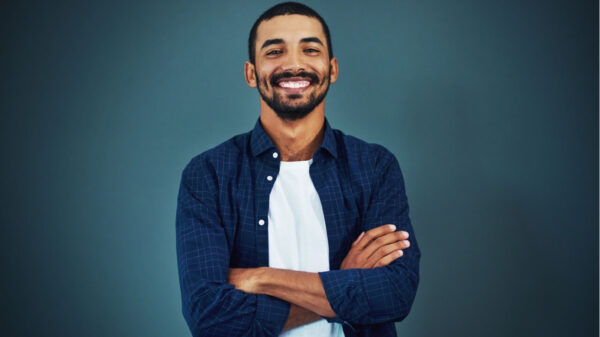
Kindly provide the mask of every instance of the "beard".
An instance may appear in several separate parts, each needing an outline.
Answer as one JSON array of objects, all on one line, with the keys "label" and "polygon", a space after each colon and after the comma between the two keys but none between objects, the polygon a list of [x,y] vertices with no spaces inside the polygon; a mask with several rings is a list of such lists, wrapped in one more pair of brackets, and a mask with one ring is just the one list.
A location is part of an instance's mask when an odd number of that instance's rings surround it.
[{"label": "beard", "polygon": [[[303,71],[295,74],[287,71],[273,75],[269,81],[274,92],[270,98],[267,94],[267,78],[260,78],[255,69],[255,74],[258,83],[257,87],[260,95],[270,108],[274,110],[278,117],[284,120],[293,121],[303,118],[313,111],[315,107],[321,103],[327,94],[329,86],[330,69],[327,75],[320,82],[317,75]],[[310,85],[315,85],[318,87],[309,95],[307,103],[293,102],[302,98],[302,94],[287,94],[287,103],[284,99],[284,94],[278,94],[274,88],[278,85],[278,81],[285,78],[296,77],[294,76],[310,78]],[[323,91],[318,93],[318,89],[324,87]]]}]

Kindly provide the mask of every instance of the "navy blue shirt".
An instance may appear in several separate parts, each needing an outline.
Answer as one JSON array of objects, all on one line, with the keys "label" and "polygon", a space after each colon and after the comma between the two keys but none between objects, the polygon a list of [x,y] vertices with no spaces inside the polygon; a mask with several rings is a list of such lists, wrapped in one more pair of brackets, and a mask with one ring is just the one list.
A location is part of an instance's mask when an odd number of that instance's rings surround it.
[{"label": "navy blue shirt", "polygon": [[[258,121],[251,132],[236,136],[222,144],[193,158],[183,171],[178,200],[176,224],[177,255],[182,298],[183,313],[193,336],[278,336],[289,314],[289,303],[267,295],[246,294],[227,283],[228,269],[268,266],[268,217],[270,192],[276,179],[279,171],[280,161],[279,152]],[[330,271],[319,273],[329,302],[337,317],[328,320],[343,323],[345,336],[396,336],[394,323],[405,318],[409,312],[418,286],[420,253],[410,221],[402,174],[396,158],[382,146],[365,142],[332,129],[325,120],[324,141],[314,154],[309,173],[322,203],[328,237]],[[395,224],[397,229],[409,232],[411,245],[402,256],[387,266],[370,269],[339,270],[341,263],[360,233],[385,224]]]}]

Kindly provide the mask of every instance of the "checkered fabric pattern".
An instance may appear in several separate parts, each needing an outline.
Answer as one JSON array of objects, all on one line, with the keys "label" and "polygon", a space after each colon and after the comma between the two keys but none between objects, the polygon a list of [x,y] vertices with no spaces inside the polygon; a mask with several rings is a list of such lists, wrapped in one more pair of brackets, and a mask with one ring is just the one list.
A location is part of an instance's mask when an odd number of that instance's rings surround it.
[{"label": "checkered fabric pattern", "polygon": [[[268,223],[269,195],[278,174],[280,159],[279,152],[258,121],[251,132],[236,136],[222,144],[193,158],[183,171],[178,200],[176,224],[177,255],[184,316],[194,336],[278,336],[289,314],[289,303],[266,295],[246,294],[227,283],[228,267],[246,268],[268,266]],[[319,273],[328,299],[337,317],[328,321],[343,323],[345,336],[396,336],[394,323],[405,318],[411,307],[418,287],[420,251],[410,221],[402,174],[396,158],[382,146],[365,142],[334,129],[325,120],[325,131],[323,143],[314,155],[310,171],[311,178],[321,200],[326,223],[331,271]],[[404,251],[404,256],[383,268],[338,270],[352,243],[360,233],[384,224],[395,224],[398,229],[410,232],[411,247]]]}]

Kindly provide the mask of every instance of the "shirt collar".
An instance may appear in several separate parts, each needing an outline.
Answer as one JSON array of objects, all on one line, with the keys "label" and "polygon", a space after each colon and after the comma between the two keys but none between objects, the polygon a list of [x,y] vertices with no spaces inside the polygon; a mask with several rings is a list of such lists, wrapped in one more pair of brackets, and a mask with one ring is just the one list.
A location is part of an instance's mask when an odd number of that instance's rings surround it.
[{"label": "shirt collar", "polygon": [[[266,133],[263,128],[259,118],[256,123],[254,128],[251,133],[250,146],[252,154],[255,157],[270,149],[275,148],[275,146],[270,138]],[[334,133],[325,117],[325,125],[324,138],[320,148],[324,149],[328,152],[335,158],[337,158],[337,145]]]}]

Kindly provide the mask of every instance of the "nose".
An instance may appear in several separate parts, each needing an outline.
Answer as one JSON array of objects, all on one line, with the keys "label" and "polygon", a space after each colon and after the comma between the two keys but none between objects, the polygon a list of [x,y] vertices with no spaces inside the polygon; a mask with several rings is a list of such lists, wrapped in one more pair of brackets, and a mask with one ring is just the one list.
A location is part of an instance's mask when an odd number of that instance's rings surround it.
[{"label": "nose", "polygon": [[283,70],[288,71],[290,71],[296,73],[305,70],[303,64],[303,60],[300,48],[292,48],[288,54],[283,65]]}]

